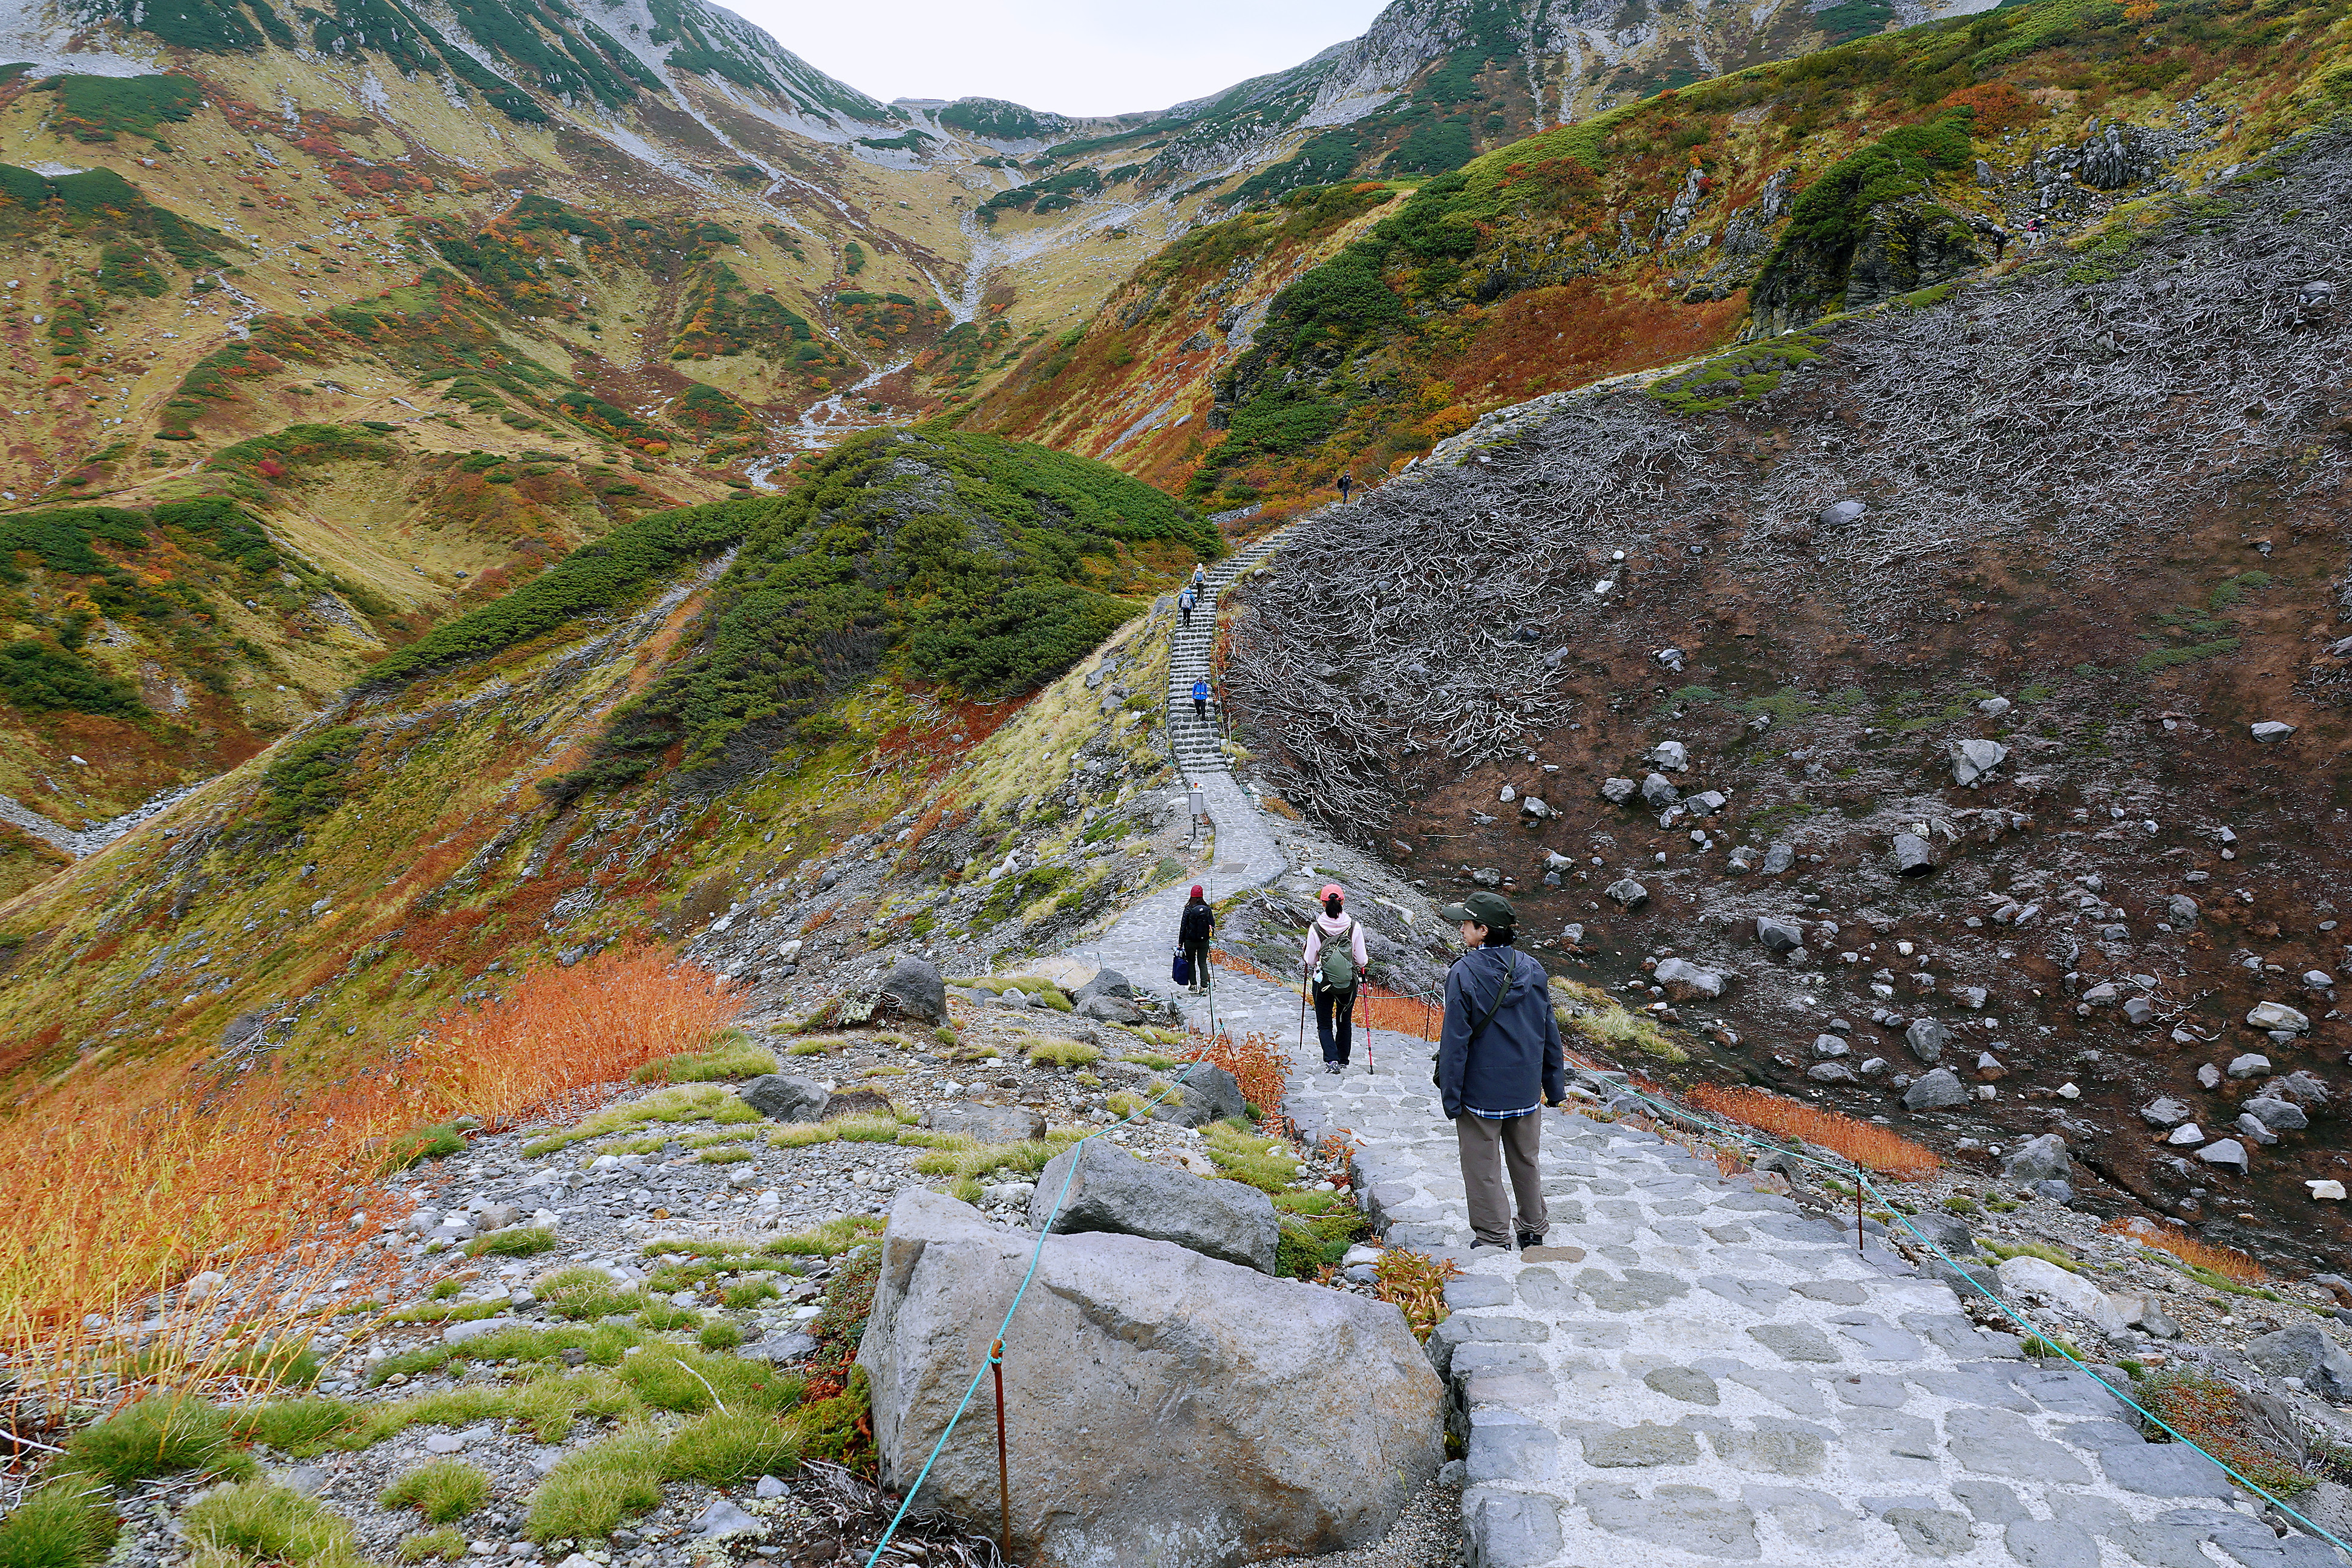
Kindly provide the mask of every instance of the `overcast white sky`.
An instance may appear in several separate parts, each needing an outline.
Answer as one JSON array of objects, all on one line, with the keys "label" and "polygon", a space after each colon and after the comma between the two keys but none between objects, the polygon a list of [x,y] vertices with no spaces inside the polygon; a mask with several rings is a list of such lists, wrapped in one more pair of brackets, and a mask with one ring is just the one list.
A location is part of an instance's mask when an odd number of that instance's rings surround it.
[{"label": "overcast white sky", "polygon": [[1076,116],[1160,109],[1304,60],[1331,44],[1359,36],[1382,7],[1382,0],[1185,0],[1181,5],[1131,0],[720,0],[822,70],[878,99],[990,96]]}]

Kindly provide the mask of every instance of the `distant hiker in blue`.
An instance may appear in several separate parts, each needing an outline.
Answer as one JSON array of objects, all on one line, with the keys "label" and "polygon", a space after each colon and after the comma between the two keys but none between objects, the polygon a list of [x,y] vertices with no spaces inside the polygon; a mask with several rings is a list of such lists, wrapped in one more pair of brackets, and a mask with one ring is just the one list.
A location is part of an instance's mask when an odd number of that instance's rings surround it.
[{"label": "distant hiker in blue", "polygon": [[1194,590],[1188,586],[1179,596],[1178,604],[1181,616],[1183,626],[1189,628],[1192,612],[1196,602],[1196,595]]},{"label": "distant hiker in blue", "polygon": [[1196,679],[1192,689],[1192,700],[1198,718],[1204,723],[1207,718],[1207,706],[1211,692],[1209,683],[1203,679]]}]

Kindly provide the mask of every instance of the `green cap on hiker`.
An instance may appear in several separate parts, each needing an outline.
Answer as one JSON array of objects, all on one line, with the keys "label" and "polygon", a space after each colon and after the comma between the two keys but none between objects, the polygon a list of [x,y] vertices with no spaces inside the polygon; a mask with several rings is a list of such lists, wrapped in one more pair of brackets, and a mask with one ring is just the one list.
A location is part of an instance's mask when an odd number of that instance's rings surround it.
[{"label": "green cap on hiker", "polygon": [[1494,929],[1517,927],[1516,913],[1510,902],[1499,893],[1481,889],[1468,894],[1462,902],[1443,907],[1438,912],[1441,919],[1455,922],[1468,921]]}]

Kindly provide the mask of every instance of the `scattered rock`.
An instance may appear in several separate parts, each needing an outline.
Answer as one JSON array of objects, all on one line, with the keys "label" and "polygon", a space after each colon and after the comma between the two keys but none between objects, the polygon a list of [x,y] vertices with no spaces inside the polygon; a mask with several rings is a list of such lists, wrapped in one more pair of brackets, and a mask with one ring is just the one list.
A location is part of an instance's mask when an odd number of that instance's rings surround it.
[{"label": "scattered rock", "polygon": [[1174,1082],[1181,1098],[1154,1108],[1152,1120],[1197,1128],[1214,1121],[1248,1116],[1248,1105],[1233,1073],[1206,1061],[1194,1064]]},{"label": "scattered rock", "polygon": [[2161,1129],[2168,1129],[2192,1120],[2194,1113],[2190,1107],[2178,1100],[2164,1096],[2141,1108],[2139,1113],[2150,1125]]},{"label": "scattered rock", "polygon": [[1052,1228],[1058,1234],[1102,1232],[1169,1242],[1195,1252],[1270,1274],[1275,1271],[1279,1228],[1271,1200],[1261,1191],[1234,1181],[1209,1180],[1143,1159],[1101,1141],[1087,1141],[1059,1155],[1041,1173],[1027,1212],[1031,1227],[1043,1229],[1055,1197],[1068,1182],[1064,1205]]},{"label": "scattered rock", "polygon": [[1599,794],[1612,805],[1622,805],[1629,804],[1640,791],[1640,785],[1633,779],[1612,777],[1601,784]]},{"label": "scattered rock", "polygon": [[1997,1271],[2010,1292],[2034,1297],[2068,1310],[2107,1334],[2122,1334],[2128,1327],[2109,1298],[2089,1280],[2039,1257],[2021,1256],[2000,1263]]},{"label": "scattered rock", "polygon": [[1892,843],[1892,860],[1897,875],[1907,878],[1924,877],[1933,873],[1938,868],[1932,848],[1924,838],[1909,833],[1900,833],[1894,836]]},{"label": "scattered rock", "polygon": [[2007,759],[2009,750],[1999,742],[1980,737],[1972,737],[1955,742],[1952,751],[1952,767],[1955,782],[1964,786],[1972,785]]},{"label": "scattered rock", "polygon": [[2250,1159],[2245,1147],[2235,1139],[2225,1139],[2207,1145],[2198,1151],[2199,1160],[2221,1168],[2231,1169],[2243,1174],[2250,1167]]},{"label": "scattered rock", "polygon": [[738,1092],[741,1100],[768,1119],[788,1122],[817,1122],[823,1121],[830,1093],[823,1084],[798,1075],[767,1074],[748,1080]]},{"label": "scattered rock", "polygon": [[2308,1117],[2300,1106],[2284,1100],[2260,1095],[2245,1100],[2241,1108],[2244,1113],[2252,1117],[2273,1131],[2303,1131],[2309,1126]]},{"label": "scattered rock", "polygon": [[1820,524],[1829,527],[1843,527],[1858,521],[1866,512],[1865,504],[1850,499],[1837,501],[1822,509],[1817,515]]},{"label": "scattered rock", "polygon": [[[2276,1002],[2265,1001],[2257,1005],[2246,1014],[2245,1021],[2250,1026],[2265,1031],[2284,1030],[2300,1034],[2310,1030],[2310,1019],[2302,1012]],[[2234,1063],[2231,1068],[2231,1076],[2242,1076],[2237,1073]],[[2269,1070],[2266,1059],[2263,1070]]]},{"label": "scattered rock", "polygon": [[[1014,1560],[1034,1563],[1245,1562],[1338,1550],[1378,1542],[1443,1461],[1443,1388],[1397,1308],[1357,1295],[1272,1278],[1160,1241],[1100,1234],[1046,1237],[1024,1311],[1014,1318],[1005,1349],[1012,1364],[1050,1369],[1057,1397],[1008,1402],[1008,1437],[1024,1472],[1012,1497]],[[979,1212],[928,1191],[903,1192],[890,1211],[874,1307],[857,1357],[871,1379],[872,1423],[884,1487],[905,1490],[969,1387],[976,1336],[993,1330],[1031,1263],[1032,1239],[992,1226]],[[992,1525],[999,1509],[994,1445],[974,1441],[949,1447],[930,1472],[924,1496],[951,1515]],[[1184,1412],[1182,1463],[1139,1465],[1137,1456],[1168,1452],[1170,1411]]]},{"label": "scattered rock", "polygon": [[1721,995],[1726,978],[1717,972],[1706,970],[1676,957],[1670,957],[1657,963],[1652,977],[1677,1000],[1713,999]]},{"label": "scattered rock", "polygon": [[1626,910],[1633,910],[1646,902],[1649,898],[1648,889],[1632,878],[1624,878],[1608,886],[1604,890],[1604,896]]},{"label": "scattered rock", "polygon": [[2195,930],[2201,915],[2201,910],[2196,901],[2185,895],[2176,894],[2168,898],[2167,910],[2169,923],[2177,930]]},{"label": "scattered rock", "polygon": [[1044,1136],[1046,1119],[1038,1111],[1020,1107],[998,1107],[984,1105],[941,1105],[924,1114],[923,1124],[935,1131],[971,1138],[981,1143],[1016,1142]]},{"label": "scattered rock", "polygon": [[2253,723],[2250,728],[2250,732],[2253,740],[2259,743],[2271,743],[2284,739],[2296,732],[2296,726],[2284,722],[2273,721]]},{"label": "scattered rock", "polygon": [[1654,772],[1646,776],[1641,787],[1641,794],[1644,803],[1654,809],[1662,810],[1677,803],[1681,795],[1675,785],[1662,773]]},{"label": "scattered rock", "polygon": [[936,1026],[950,1021],[944,979],[937,965],[912,955],[900,956],[883,980],[878,990],[893,1013],[901,1017]]},{"label": "scattered rock", "polygon": [[2347,1189],[2343,1182],[2332,1179],[2312,1179],[2305,1182],[2311,1198],[2315,1201],[2345,1201]]},{"label": "scattered rock", "polygon": [[766,1525],[729,1500],[721,1498],[711,1502],[699,1512],[688,1527],[698,1538],[708,1540],[736,1536],[765,1534]]},{"label": "scattered rock", "polygon": [[2067,1180],[2071,1175],[2071,1162],[2065,1139],[2055,1133],[2047,1133],[2028,1140],[2016,1147],[2003,1158],[2000,1167],[2004,1179],[2015,1183],[2031,1183],[2053,1180]]},{"label": "scattered rock", "polygon": [[2246,1357],[2265,1373],[2276,1377],[2301,1377],[2307,1391],[2336,1403],[2352,1401],[2352,1356],[2318,1327],[2314,1325],[2294,1327],[2249,1339],[2244,1347]]},{"label": "scattered rock", "polygon": [[1958,1107],[1969,1102],[1969,1093],[1949,1068],[1937,1068],[1917,1079],[1902,1096],[1904,1107],[1913,1113]]},{"label": "scattered rock", "polygon": [[2242,1079],[2272,1071],[2272,1064],[2266,1056],[2257,1053],[2247,1053],[2233,1058],[2226,1068],[2228,1077],[2233,1079]]},{"label": "scattered rock", "polygon": [[1939,1061],[1949,1037],[1946,1026],[1937,1020],[1922,1018],[1913,1021],[1905,1031],[1906,1041],[1915,1055],[1932,1065]]},{"label": "scattered rock", "polygon": [[1756,925],[1757,940],[1774,954],[1785,954],[1802,946],[1805,935],[1801,928],[1790,921],[1772,917],[1759,917]]},{"label": "scattered rock", "polygon": [[1686,747],[1680,742],[1669,740],[1659,742],[1649,754],[1649,759],[1655,767],[1678,771],[1685,769],[1687,765]]}]

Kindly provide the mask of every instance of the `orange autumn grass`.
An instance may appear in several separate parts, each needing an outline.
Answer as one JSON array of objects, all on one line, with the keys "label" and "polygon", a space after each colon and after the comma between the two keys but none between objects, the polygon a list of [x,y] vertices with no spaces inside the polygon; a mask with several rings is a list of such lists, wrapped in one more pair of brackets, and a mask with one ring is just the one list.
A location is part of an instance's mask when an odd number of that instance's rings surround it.
[{"label": "orange autumn grass", "polygon": [[2242,1285],[2257,1285],[2270,1279],[2265,1268],[2251,1257],[2225,1247],[2210,1244],[2186,1233],[2142,1220],[2111,1220],[2103,1229],[2146,1246],[2167,1251],[2188,1264]]},{"label": "orange autumn grass", "polygon": [[1706,1111],[1784,1137],[1792,1137],[1826,1148],[1874,1172],[1901,1180],[1923,1179],[1937,1169],[1940,1162],[1931,1151],[1904,1139],[1888,1129],[1750,1089],[1702,1085],[1690,1091],[1691,1101]]},{"label": "orange autumn grass", "polygon": [[0,1191],[7,1194],[8,1223],[0,1229],[0,1357],[37,1348],[97,1313],[109,1318],[197,1272],[217,1268],[236,1279],[278,1279],[282,1261],[320,1282],[374,1233],[354,1212],[382,1220],[390,1195],[373,1187],[400,1136],[468,1113],[493,1128],[571,1110],[649,1059],[697,1047],[740,1009],[724,982],[655,950],[632,947],[568,969],[550,968],[527,974],[507,998],[440,1020],[393,1063],[327,1082],[263,1069],[236,1078],[172,1064],[85,1071],[0,1110]]}]

